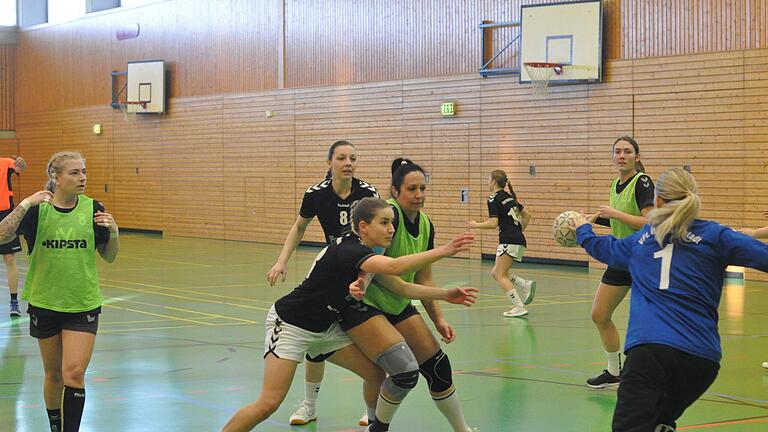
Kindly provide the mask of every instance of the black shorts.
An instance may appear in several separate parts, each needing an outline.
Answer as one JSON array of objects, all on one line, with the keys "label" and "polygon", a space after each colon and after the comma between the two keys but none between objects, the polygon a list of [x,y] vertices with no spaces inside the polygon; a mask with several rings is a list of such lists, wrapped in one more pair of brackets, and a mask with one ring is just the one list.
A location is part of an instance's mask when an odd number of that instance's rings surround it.
[{"label": "black shorts", "polygon": [[608,267],[605,271],[601,279],[602,283],[613,286],[631,286],[632,282],[631,274],[627,271],[611,267]]},{"label": "black shorts", "polygon": [[419,313],[417,309],[412,304],[408,304],[404,310],[399,314],[395,315],[386,313],[372,306],[361,303],[362,307],[348,307],[343,310],[340,316],[340,325],[343,330],[347,331],[361,324],[376,315],[384,315],[390,323],[394,326],[408,318]]},{"label": "black shorts", "polygon": [[690,354],[669,346],[658,344],[646,344],[633,347],[626,352],[626,361],[621,377],[611,430],[619,432],[653,431],[659,423],[675,427],[676,421],[690,405],[694,403],[710,386],[714,382],[720,367],[717,362]]},{"label": "black shorts", "polygon": [[99,318],[101,311],[101,307],[85,312],[72,313],[60,312],[29,305],[27,311],[30,316],[30,335],[38,339],[45,339],[57,335],[63,330],[67,330],[97,334]]},{"label": "black shorts", "polygon": [[[11,242],[0,245],[0,255],[5,255],[17,253],[22,251],[21,245],[18,236],[15,236]],[[4,219],[7,216],[13,211],[11,210],[0,211],[0,220]]]}]

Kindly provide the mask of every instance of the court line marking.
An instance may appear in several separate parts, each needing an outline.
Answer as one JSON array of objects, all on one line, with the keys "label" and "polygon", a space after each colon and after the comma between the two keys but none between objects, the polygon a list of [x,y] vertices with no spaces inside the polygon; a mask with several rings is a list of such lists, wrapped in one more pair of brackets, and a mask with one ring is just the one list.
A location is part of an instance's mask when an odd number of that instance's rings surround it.
[{"label": "court line marking", "polygon": [[[127,284],[136,285],[150,288],[174,291],[190,294],[196,294],[205,296],[251,302],[256,302],[272,304],[275,301],[271,301],[258,299],[238,297],[204,292],[199,292],[194,290],[181,288],[176,288],[144,283],[111,279],[103,278],[102,280],[109,282]],[[264,286],[257,284],[251,285],[242,285],[245,286]],[[126,287],[113,286],[119,288],[128,288]],[[206,301],[203,299],[198,299],[201,301]],[[207,286],[203,286],[203,288],[207,288]]]},{"label": "court line marking", "polygon": [[694,425],[686,426],[680,426],[676,429],[680,431],[685,430],[701,429],[720,426],[734,425],[738,425],[756,423],[768,423],[768,417],[763,416],[759,417],[754,417],[742,419],[738,419],[725,421]]},{"label": "court line marking", "polygon": [[111,305],[106,305],[105,303],[104,307],[112,308],[129,311],[137,313],[142,314],[158,317],[168,318],[170,319],[189,322],[197,324],[201,324],[205,326],[212,326],[213,324],[201,321],[194,320],[166,315],[143,311],[135,309],[122,307]]},{"label": "court line marking", "polygon": [[[218,301],[178,295],[137,288],[131,288],[108,284],[102,284],[103,286],[107,286],[110,288],[119,289],[148,294],[152,294],[160,296],[170,297],[196,301],[204,303],[223,305],[228,305],[238,307],[263,311],[267,311],[270,310],[262,307],[250,306],[235,303]],[[157,306],[156,304],[144,303],[145,305]],[[231,319],[236,319],[232,317]]]}]

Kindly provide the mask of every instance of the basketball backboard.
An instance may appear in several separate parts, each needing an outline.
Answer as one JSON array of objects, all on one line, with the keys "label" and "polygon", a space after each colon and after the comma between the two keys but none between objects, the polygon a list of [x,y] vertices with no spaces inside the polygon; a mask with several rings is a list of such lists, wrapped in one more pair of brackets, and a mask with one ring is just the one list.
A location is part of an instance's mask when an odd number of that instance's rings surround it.
[{"label": "basketball backboard", "polygon": [[[573,83],[598,82],[602,80],[602,5],[600,0],[588,0],[563,3],[525,5],[521,6],[521,42],[520,55],[521,65],[530,62],[556,63],[562,65],[562,73],[552,75],[548,83]],[[530,83],[531,79],[525,67],[520,68],[520,83]]]},{"label": "basketball backboard", "polygon": [[[126,101],[135,103],[127,106],[128,112],[143,113],[154,113],[161,114],[165,112],[165,104],[166,100],[165,95],[165,69],[163,60],[156,60],[154,61],[137,61],[128,63],[128,67],[126,83],[127,96]],[[137,102],[146,103],[145,107]]]}]

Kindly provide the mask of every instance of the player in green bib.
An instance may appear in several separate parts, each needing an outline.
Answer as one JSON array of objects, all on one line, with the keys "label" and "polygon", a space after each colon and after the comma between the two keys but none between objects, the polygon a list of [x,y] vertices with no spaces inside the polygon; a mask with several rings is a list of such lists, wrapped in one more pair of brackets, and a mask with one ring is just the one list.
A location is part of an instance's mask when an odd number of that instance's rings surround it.
[{"label": "player in green bib", "polygon": [[80,154],[73,152],[62,152],[53,155],[47,166],[48,181],[47,190],[38,192],[23,200],[15,210],[0,223],[0,243],[11,241],[17,233],[24,235],[28,247],[29,265],[22,298],[29,302],[30,335],[37,338],[45,372],[44,399],[52,432],[75,432],[79,429],[85,401],[84,376],[93,351],[102,301],[95,258],[97,252],[107,262],[113,262],[119,250],[119,236],[118,227],[113,218],[100,203],[84,195],[86,180],[85,162]]},{"label": "player in green bib", "polygon": [[[381,311],[404,338],[416,357],[421,374],[426,378],[431,396],[441,413],[445,416],[454,432],[465,432],[474,430],[467,425],[452,380],[452,371],[449,359],[419,313],[409,299],[401,297],[386,289],[374,280],[368,288],[364,298],[365,303]],[[425,251],[434,247],[434,226],[422,209],[425,201],[427,181],[425,172],[421,167],[407,159],[397,158],[392,165],[392,198],[388,201],[393,209],[395,232],[391,244],[386,250],[385,255],[395,258]],[[422,304],[445,342],[450,344],[455,338],[455,329],[445,320],[437,302],[421,300]],[[405,281],[428,286],[436,287],[430,264],[417,271],[401,275]]]},{"label": "player in green bib", "polygon": [[[644,173],[644,169],[640,159],[639,146],[632,137],[622,136],[613,143],[613,161],[619,175],[612,181],[608,205],[601,205],[597,212],[590,217],[591,222],[610,227],[614,238],[624,238],[630,236],[647,223],[647,215],[654,207],[654,186],[649,176]],[[592,310],[592,319],[598,329],[607,359],[607,368],[600,374],[587,380],[587,385],[593,388],[615,387],[619,385],[619,375],[621,368],[620,345],[620,337],[612,318],[612,314],[628,293],[632,280],[630,274],[624,270],[608,267],[604,273],[596,292]]]}]

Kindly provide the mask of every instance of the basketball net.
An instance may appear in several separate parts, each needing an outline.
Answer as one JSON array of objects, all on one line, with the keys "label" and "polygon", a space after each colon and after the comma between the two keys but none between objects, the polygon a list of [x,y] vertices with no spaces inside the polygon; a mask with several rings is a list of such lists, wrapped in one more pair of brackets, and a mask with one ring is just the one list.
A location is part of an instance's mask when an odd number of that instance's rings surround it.
[{"label": "basketball net", "polygon": [[526,62],[524,64],[527,73],[530,77],[533,95],[538,96],[544,96],[548,95],[548,84],[552,76],[556,74],[558,75],[562,74],[562,65],[554,63]]},{"label": "basketball net", "polygon": [[145,102],[126,102],[128,101],[119,103],[121,109],[123,113],[123,118],[125,122],[129,123],[133,123],[136,119],[136,115],[139,109],[139,107],[145,109],[148,104]]}]

